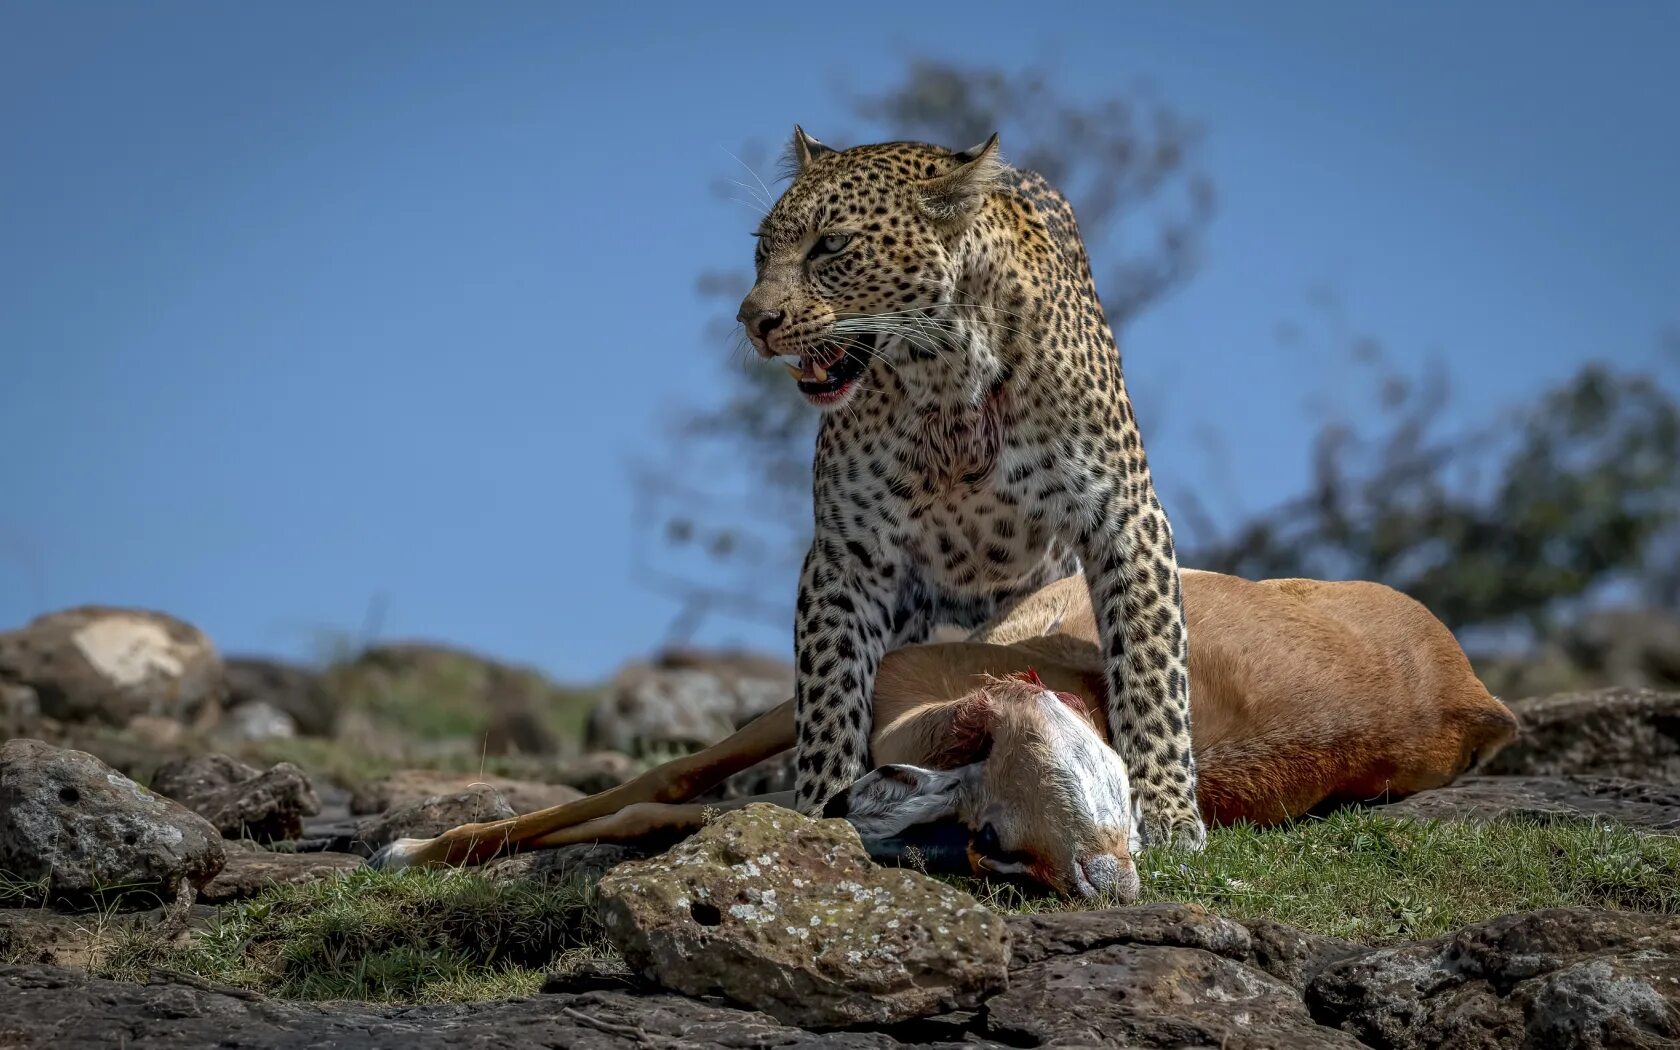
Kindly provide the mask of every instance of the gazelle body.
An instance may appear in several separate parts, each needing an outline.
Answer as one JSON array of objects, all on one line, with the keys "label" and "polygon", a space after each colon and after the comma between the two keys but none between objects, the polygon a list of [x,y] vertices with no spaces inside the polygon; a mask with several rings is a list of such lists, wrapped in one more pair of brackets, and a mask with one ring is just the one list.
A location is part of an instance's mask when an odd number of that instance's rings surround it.
[{"label": "gazelle body", "polygon": [[[1447,783],[1514,737],[1516,720],[1480,683],[1450,631],[1416,602],[1381,584],[1298,580],[1251,581],[1188,569],[1183,577],[1191,656],[1194,739],[1202,814],[1213,822],[1278,823],[1327,804],[1404,796]],[[875,683],[872,771],[829,805],[877,845],[919,824],[954,819],[968,830],[966,855],[972,871],[1024,874],[1065,894],[1135,895],[1135,819],[1123,762],[1105,743],[1104,669],[1085,583],[1075,576],[1046,586],[966,641],[929,643],[895,650],[884,659]],[[595,796],[510,820],[463,826],[430,840],[402,840],[372,859],[379,866],[476,863],[502,852],[693,829],[716,807],[685,803],[731,774],[795,746],[791,701],[760,717],[726,740]]]}]

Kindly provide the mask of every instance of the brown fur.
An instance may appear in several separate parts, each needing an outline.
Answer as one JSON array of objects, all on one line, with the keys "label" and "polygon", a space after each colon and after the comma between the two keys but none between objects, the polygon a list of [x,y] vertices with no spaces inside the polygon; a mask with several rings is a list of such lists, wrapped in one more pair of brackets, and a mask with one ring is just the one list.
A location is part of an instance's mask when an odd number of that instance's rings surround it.
[{"label": "brown fur", "polygon": [[[1381,584],[1280,580],[1252,582],[1209,572],[1185,571],[1184,604],[1193,639],[1194,748],[1201,768],[1197,799],[1204,818],[1224,824],[1241,818],[1268,825],[1337,801],[1396,798],[1446,783],[1506,745],[1516,733],[1516,719],[1480,683],[1450,631],[1415,601]],[[875,682],[871,763],[951,767],[973,760],[988,740],[1005,752],[1031,738],[996,680],[1033,670],[1050,689],[1079,695],[1102,729],[1104,677],[1087,587],[1077,576],[1044,587],[967,641],[908,646],[887,654]],[[796,745],[794,705],[789,700],[703,752],[674,760],[608,792],[509,820],[464,826],[375,859],[375,863],[411,865],[478,863],[507,850],[636,837],[654,828],[670,831],[699,827],[712,807],[682,804],[733,773]]]}]

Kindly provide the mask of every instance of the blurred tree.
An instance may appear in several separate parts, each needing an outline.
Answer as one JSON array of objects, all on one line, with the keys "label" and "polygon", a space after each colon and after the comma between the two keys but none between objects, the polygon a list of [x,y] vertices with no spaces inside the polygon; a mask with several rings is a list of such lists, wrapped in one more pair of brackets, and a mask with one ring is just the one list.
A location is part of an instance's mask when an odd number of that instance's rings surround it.
[{"label": "blurred tree", "polygon": [[1215,525],[1194,492],[1176,492],[1187,565],[1256,578],[1295,576],[1381,580],[1418,599],[1455,630],[1521,627],[1537,638],[1550,637],[1585,604],[1610,593],[1659,608],[1673,608],[1676,570],[1671,559],[1680,535],[1680,406],[1653,372],[1591,360],[1565,381],[1470,431],[1449,431],[1441,424],[1449,388],[1439,367],[1414,382],[1386,363],[1380,342],[1360,337],[1349,349],[1367,366],[1380,406],[1373,426],[1333,420],[1322,427],[1311,448],[1312,480],[1307,492],[1224,531]]}]

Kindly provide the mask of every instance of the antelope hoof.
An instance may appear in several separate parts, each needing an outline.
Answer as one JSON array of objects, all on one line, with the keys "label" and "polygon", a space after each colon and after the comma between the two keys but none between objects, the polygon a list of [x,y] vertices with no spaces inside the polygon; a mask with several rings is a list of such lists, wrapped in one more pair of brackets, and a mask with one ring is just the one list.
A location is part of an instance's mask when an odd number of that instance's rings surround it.
[{"label": "antelope hoof", "polygon": [[383,847],[370,856],[365,863],[367,867],[382,871],[397,871],[411,866],[421,849],[432,840],[417,838],[403,838],[394,841]]}]

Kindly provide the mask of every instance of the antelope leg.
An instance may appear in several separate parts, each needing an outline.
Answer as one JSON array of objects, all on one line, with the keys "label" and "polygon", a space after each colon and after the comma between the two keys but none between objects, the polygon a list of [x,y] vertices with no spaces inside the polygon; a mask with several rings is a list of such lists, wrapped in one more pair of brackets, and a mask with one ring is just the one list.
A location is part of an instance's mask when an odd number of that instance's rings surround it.
[{"label": "antelope leg", "polygon": [[367,862],[372,868],[391,869],[414,866],[473,865],[527,848],[558,831],[616,813],[633,804],[686,802],[735,773],[793,747],[797,738],[792,699],[753,720],[728,738],[697,753],[672,760],[604,792],[525,815],[497,821],[462,825],[430,839],[400,839],[379,850]]},{"label": "antelope leg", "polygon": [[525,849],[543,849],[582,843],[605,842],[632,842],[655,835],[684,835],[699,830],[715,814],[757,803],[765,803],[793,809],[795,793],[787,791],[712,803],[633,803],[614,813],[555,831],[524,843]]}]

